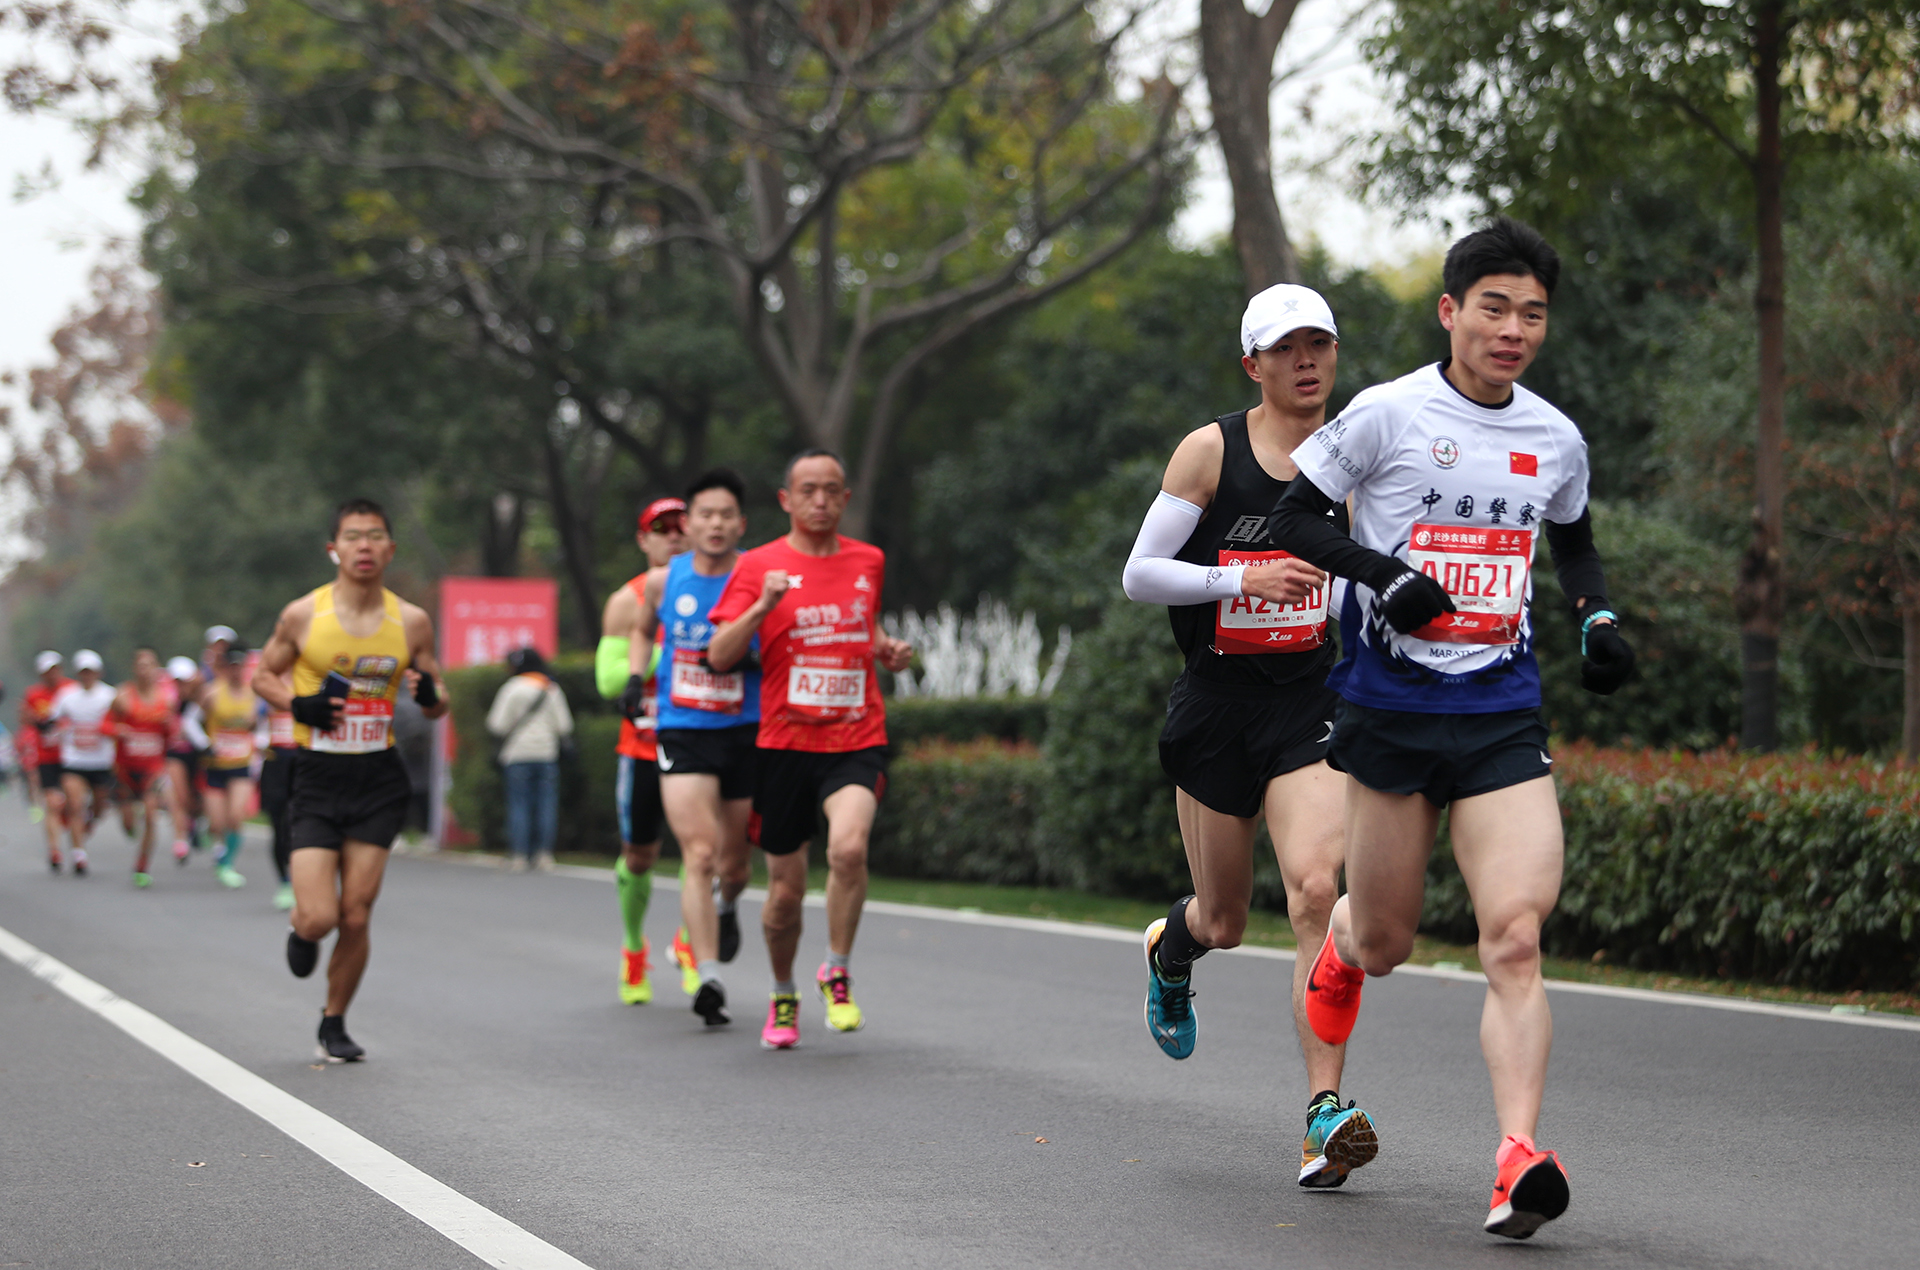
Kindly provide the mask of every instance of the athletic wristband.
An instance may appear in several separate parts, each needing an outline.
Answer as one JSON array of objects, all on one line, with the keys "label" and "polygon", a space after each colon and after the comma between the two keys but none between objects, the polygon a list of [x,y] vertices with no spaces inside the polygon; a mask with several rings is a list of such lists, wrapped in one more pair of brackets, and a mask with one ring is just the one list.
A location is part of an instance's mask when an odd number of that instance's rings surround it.
[{"label": "athletic wristband", "polygon": [[290,711],[297,723],[330,731],[334,726],[332,703],[336,698],[318,693],[306,696],[297,696],[292,701]]},{"label": "athletic wristband", "polygon": [[424,709],[432,708],[439,702],[439,696],[434,676],[426,673],[421,673],[415,686],[414,693],[414,701]]},{"label": "athletic wristband", "polygon": [[1593,625],[1601,619],[1609,619],[1617,626],[1619,622],[1618,615],[1609,609],[1601,608],[1583,618],[1581,626],[1581,651],[1584,658],[1587,654],[1587,635]]}]

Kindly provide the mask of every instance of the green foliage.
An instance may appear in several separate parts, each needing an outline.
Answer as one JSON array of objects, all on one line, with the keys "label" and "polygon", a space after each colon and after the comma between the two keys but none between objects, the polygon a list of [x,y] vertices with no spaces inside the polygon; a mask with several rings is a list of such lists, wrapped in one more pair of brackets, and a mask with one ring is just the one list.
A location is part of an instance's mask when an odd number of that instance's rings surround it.
[{"label": "green foliage", "polygon": [[[1752,757],[1598,750],[1577,745],[1562,752],[1556,765],[1568,851],[1559,907],[1542,933],[1548,952],[1585,956],[1604,949],[1607,959],[1639,969],[1665,969],[1821,987],[1913,987],[1920,977],[1920,782],[1911,770],[1814,756]],[[1444,852],[1436,852],[1422,929],[1453,939],[1473,939],[1471,909]]]},{"label": "green foliage", "polygon": [[890,697],[886,704],[886,721],[890,745],[903,751],[925,741],[967,742],[981,739],[1038,744],[1045,738],[1049,706],[1047,700],[1033,697],[909,698]]},{"label": "green foliage", "polygon": [[892,765],[887,797],[870,842],[870,866],[877,875],[904,878],[930,878],[1023,885],[1053,881],[1033,849],[1035,816],[1048,780],[1036,747],[985,738],[969,742],[925,741],[908,747]]}]

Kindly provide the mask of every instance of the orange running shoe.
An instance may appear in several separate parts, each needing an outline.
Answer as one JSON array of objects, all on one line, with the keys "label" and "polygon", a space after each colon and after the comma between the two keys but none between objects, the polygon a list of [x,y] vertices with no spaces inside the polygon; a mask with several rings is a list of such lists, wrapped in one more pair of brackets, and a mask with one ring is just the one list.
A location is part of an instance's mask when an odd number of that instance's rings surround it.
[{"label": "orange running shoe", "polygon": [[1517,1240],[1529,1238],[1545,1223],[1562,1215],[1570,1204],[1568,1177],[1555,1152],[1537,1150],[1532,1139],[1508,1134],[1496,1154],[1497,1176],[1484,1229],[1488,1232]]},{"label": "orange running shoe", "polygon": [[1331,928],[1311,968],[1304,993],[1304,1010],[1311,1028],[1322,1041],[1330,1045],[1345,1043],[1356,1024],[1365,972],[1342,961],[1336,951]]},{"label": "orange running shoe", "polygon": [[652,990],[649,977],[649,947],[644,939],[641,948],[637,951],[623,949],[623,959],[620,998],[624,1004],[634,1005],[649,1003],[652,997]]},{"label": "orange running shoe", "polygon": [[683,991],[689,998],[698,994],[701,983],[693,950],[687,940],[684,926],[676,930],[670,949],[674,961],[679,968]]}]

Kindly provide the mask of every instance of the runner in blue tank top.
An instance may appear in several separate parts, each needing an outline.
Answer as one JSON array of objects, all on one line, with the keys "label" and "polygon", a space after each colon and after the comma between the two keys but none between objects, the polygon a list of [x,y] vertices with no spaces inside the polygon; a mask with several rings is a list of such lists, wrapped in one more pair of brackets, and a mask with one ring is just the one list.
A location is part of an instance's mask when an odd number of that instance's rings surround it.
[{"label": "runner in blue tank top", "polygon": [[658,762],[664,810],[683,854],[684,872],[681,900],[684,943],[677,938],[674,951],[697,1012],[709,1027],[730,1023],[719,965],[733,960],[741,942],[735,902],[749,880],[747,829],[756,770],[760,693],[757,659],[723,674],[710,667],[706,651],[713,629],[707,618],[739,560],[738,543],[745,530],[743,483],[734,472],[718,468],[698,478],[687,491],[687,534],[693,550],[673,558],[664,573],[648,577],[638,625],[643,637],[659,636]]}]

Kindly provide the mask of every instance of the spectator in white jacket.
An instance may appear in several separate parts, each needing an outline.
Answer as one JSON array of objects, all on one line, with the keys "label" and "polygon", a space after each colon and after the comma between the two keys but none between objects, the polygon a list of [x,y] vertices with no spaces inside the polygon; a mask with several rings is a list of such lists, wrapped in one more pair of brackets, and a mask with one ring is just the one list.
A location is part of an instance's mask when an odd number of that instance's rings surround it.
[{"label": "spectator in white jacket", "polygon": [[523,872],[530,867],[549,871],[554,865],[553,849],[557,832],[560,755],[563,743],[574,731],[574,721],[562,691],[546,673],[546,664],[535,648],[519,648],[506,658],[512,675],[497,693],[486,720],[489,733],[503,739],[499,759],[503,771],[510,871]]}]

